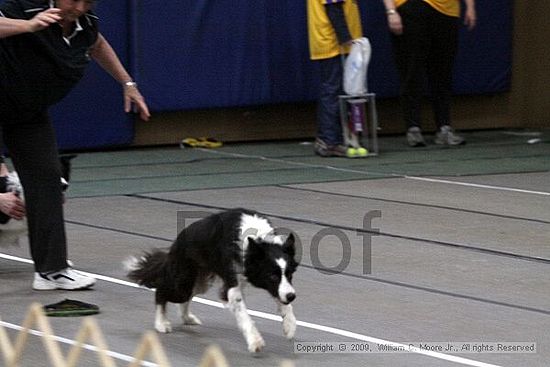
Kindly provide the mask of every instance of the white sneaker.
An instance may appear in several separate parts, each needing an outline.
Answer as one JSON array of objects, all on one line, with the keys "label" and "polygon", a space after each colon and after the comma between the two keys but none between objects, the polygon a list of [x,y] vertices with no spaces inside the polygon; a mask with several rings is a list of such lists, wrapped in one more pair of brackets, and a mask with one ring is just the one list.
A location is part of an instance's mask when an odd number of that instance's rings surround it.
[{"label": "white sneaker", "polygon": [[70,268],[67,268],[60,271],[47,273],[35,273],[34,280],[32,285],[34,290],[54,290],[58,289],[67,290],[80,290],[92,287],[95,283],[96,279],[91,277],[85,276]]}]

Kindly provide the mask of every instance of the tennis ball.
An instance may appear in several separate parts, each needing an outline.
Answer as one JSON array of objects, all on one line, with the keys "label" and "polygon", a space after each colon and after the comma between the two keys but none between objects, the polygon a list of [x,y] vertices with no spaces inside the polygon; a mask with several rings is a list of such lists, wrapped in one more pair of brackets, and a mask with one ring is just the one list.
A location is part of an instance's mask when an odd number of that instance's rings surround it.
[{"label": "tennis ball", "polygon": [[357,149],[356,149],[352,147],[348,147],[346,151],[346,156],[349,157],[356,157],[357,155]]},{"label": "tennis ball", "polygon": [[356,149],[356,152],[357,156],[364,157],[366,157],[368,155],[368,151],[367,149],[363,147],[360,147]]}]

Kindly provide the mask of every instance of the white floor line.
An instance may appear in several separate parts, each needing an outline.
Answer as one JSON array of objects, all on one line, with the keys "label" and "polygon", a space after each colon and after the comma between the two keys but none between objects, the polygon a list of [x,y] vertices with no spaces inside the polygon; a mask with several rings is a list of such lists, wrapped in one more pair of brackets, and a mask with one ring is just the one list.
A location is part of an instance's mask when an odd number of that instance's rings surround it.
[{"label": "white floor line", "polygon": [[351,173],[364,174],[362,175],[380,174],[387,175],[387,173],[368,172],[363,170],[359,170],[344,168],[336,167],[328,165],[314,164],[307,163],[297,162],[276,158],[270,158],[265,156],[257,155],[249,155],[237,153],[233,153],[223,152],[202,148],[198,148],[198,150],[214,154],[242,158],[250,158],[262,160],[271,162],[280,163],[296,166],[314,168],[319,168],[337,171]]},{"label": "white floor line", "polygon": [[441,183],[462,186],[489,189],[494,190],[515,192],[536,195],[550,196],[550,192],[527,190],[507,187],[477,184],[464,182],[430,178],[415,176],[411,176],[397,173],[393,173],[370,171],[342,168],[326,165],[311,164],[291,161],[277,158],[271,158],[259,155],[250,155],[235,153],[222,152],[203,148],[199,148],[199,150],[210,153],[215,154],[243,158],[251,158],[297,166],[316,168],[322,168],[330,170],[367,175],[386,175],[397,178],[402,178],[421,181]]},{"label": "white floor line", "polygon": [[[303,327],[345,337],[352,339],[374,343],[391,345],[395,347],[402,347],[409,349],[407,345],[394,342],[336,328],[307,322],[301,321],[297,321],[297,325]],[[437,352],[428,351],[417,348],[412,348],[410,352],[468,366],[481,367],[503,367],[501,366]],[[82,271],[78,271],[85,275],[94,277],[99,280],[134,288],[140,288],[151,291],[150,289],[144,288],[134,283],[107,276]],[[277,315],[253,310],[249,310],[249,314],[256,317],[281,322],[281,317]],[[205,299],[198,297],[194,297],[192,301],[210,306],[223,309],[224,305],[220,302]],[[27,263],[32,263],[31,260],[10,255],[0,253],[0,258]]]},{"label": "white floor line", "polygon": [[429,178],[424,177],[408,176],[403,176],[404,178],[414,180],[430,182],[449,184],[463,186],[496,190],[531,194],[536,195],[550,196],[550,192],[538,191],[529,190],[498,186],[479,184],[448,180]]}]

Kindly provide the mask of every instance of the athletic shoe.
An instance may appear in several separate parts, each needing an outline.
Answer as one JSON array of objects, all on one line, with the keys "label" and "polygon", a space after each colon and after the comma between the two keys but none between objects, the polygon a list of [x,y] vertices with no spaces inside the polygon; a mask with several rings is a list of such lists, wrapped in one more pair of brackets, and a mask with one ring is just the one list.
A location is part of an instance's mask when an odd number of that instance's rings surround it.
[{"label": "athletic shoe", "polygon": [[422,147],[426,146],[425,140],[424,139],[422,135],[421,129],[418,127],[414,126],[409,128],[406,135],[407,141],[410,147]]},{"label": "athletic shoe", "polygon": [[444,125],[436,135],[435,143],[441,145],[447,145],[451,146],[462,145],[466,143],[464,138],[456,134],[453,130],[449,125]]},{"label": "athletic shoe", "polygon": [[81,290],[90,288],[96,283],[96,279],[81,274],[71,268],[67,268],[60,271],[44,273],[35,273],[33,284],[33,290],[54,290],[58,289],[65,290]]},{"label": "athletic shoe", "polygon": [[343,145],[329,145],[325,143],[321,138],[317,138],[314,145],[314,150],[316,154],[322,157],[347,157],[347,147]]}]

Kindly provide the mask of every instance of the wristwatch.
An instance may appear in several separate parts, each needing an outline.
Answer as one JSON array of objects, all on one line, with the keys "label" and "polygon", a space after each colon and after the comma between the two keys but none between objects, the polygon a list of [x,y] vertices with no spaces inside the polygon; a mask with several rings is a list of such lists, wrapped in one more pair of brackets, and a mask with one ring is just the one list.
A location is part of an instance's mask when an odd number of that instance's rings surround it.
[{"label": "wristwatch", "polygon": [[386,12],[387,15],[392,15],[397,14],[397,11],[394,9],[388,9]]},{"label": "wristwatch", "polygon": [[133,81],[128,81],[122,84],[124,85],[122,86],[127,87],[137,87],[137,83]]}]

